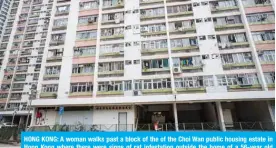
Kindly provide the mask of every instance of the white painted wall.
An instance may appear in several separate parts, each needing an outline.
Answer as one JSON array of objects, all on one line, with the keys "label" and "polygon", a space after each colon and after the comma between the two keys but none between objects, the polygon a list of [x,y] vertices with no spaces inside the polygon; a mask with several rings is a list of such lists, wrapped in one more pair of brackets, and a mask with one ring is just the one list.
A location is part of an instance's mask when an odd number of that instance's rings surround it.
[{"label": "white painted wall", "polygon": [[73,125],[79,122],[82,124],[91,125],[93,120],[92,121],[93,112],[91,111],[64,111],[64,114],[62,116],[62,124]]},{"label": "white painted wall", "polygon": [[135,122],[135,118],[134,109],[130,109],[132,110],[94,110],[93,115],[93,124],[97,124],[95,125],[101,124],[101,130],[112,131],[116,130],[118,122],[118,117],[120,112],[127,112],[127,127],[128,131],[131,131],[133,126]]}]

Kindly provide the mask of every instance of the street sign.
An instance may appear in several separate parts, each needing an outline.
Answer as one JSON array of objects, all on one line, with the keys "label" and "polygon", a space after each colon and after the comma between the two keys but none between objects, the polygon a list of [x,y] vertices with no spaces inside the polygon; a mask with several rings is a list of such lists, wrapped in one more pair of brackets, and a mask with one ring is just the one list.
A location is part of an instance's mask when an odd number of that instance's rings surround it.
[{"label": "street sign", "polygon": [[64,107],[59,107],[59,115],[62,115],[64,112]]}]

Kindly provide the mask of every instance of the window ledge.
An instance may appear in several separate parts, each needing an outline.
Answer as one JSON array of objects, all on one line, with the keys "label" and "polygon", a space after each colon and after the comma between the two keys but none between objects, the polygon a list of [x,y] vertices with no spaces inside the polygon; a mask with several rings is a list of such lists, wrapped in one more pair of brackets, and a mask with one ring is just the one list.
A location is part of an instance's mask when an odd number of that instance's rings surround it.
[{"label": "window ledge", "polygon": [[168,48],[161,48],[157,49],[142,49],[141,53],[150,53],[163,52],[167,52],[168,50]]},{"label": "window ledge", "polygon": [[125,93],[122,91],[99,91],[98,90],[97,95],[122,95]]},{"label": "window ledge", "polygon": [[238,6],[232,6],[234,7],[221,8],[215,8],[211,10],[212,12],[219,11],[224,11],[229,10],[238,9]]},{"label": "window ledge", "polygon": [[100,8],[91,8],[87,9],[79,10],[79,12],[83,12],[87,11],[98,10]]},{"label": "window ledge", "polygon": [[275,88],[275,84],[267,84],[267,87],[270,88]]},{"label": "window ledge", "polygon": [[95,57],[95,55],[93,54],[89,55],[82,55],[74,56],[74,58],[80,58],[91,57]]},{"label": "window ledge", "polygon": [[98,72],[98,75],[102,75],[115,74],[124,74],[124,70],[119,70],[117,71],[110,71],[102,72]]},{"label": "window ledge", "polygon": [[206,88],[202,87],[198,87],[200,88],[176,88],[176,91],[179,92],[205,92],[206,90]]},{"label": "window ledge", "polygon": [[266,41],[258,41],[254,43],[256,44],[270,44],[275,43],[275,40],[268,40]]},{"label": "window ledge", "polygon": [[142,36],[151,35],[155,35],[166,34],[168,32],[164,31],[161,31],[157,32],[153,32],[145,33],[141,33]]},{"label": "window ledge", "polygon": [[168,71],[171,69],[167,68],[155,68],[147,69],[145,68],[141,71],[144,72],[153,72],[164,71]]},{"label": "window ledge", "polygon": [[249,66],[253,66],[256,64],[252,63],[234,63],[232,64],[227,64],[223,65],[224,68],[237,67]]},{"label": "window ledge", "polygon": [[276,61],[270,61],[266,62],[261,62],[261,64],[266,65],[266,64],[269,65],[273,64],[274,66],[275,62]]},{"label": "window ledge", "polygon": [[215,26],[215,29],[220,29],[231,28],[240,27],[244,27],[244,25],[242,24],[229,24],[229,25]]},{"label": "window ledge", "polygon": [[148,94],[146,93],[172,93],[172,89],[170,88],[167,88],[163,89],[150,89],[142,90],[141,89],[142,93]]},{"label": "window ledge", "polygon": [[112,53],[108,53],[100,54],[100,56],[114,56],[125,55],[119,52],[114,52]]},{"label": "window ledge", "polygon": [[148,1],[143,1],[139,3],[141,4],[147,4],[154,3],[163,2],[163,0],[152,0]]},{"label": "window ledge", "polygon": [[256,25],[269,24],[275,24],[275,22],[273,21],[265,21],[263,22],[259,22],[249,23],[249,25],[253,25],[251,26]]},{"label": "window ledge", "polygon": [[186,47],[180,47],[172,48],[172,51],[177,51],[186,50],[197,49],[200,47],[196,46],[188,46]]},{"label": "window ledge", "polygon": [[52,78],[59,77],[59,74],[50,75],[48,74],[49,75],[46,74],[42,77],[45,78]]},{"label": "window ledge", "polygon": [[72,92],[74,93],[70,93],[69,96],[91,96],[92,98],[92,93],[94,92]]},{"label": "window ledge", "polygon": [[240,85],[233,85],[227,86],[231,89],[244,89],[257,88],[261,88],[263,87],[259,84],[255,84],[253,85],[244,86]]},{"label": "window ledge", "polygon": [[93,76],[95,74],[93,73],[80,73],[78,74],[72,73],[71,77],[72,75],[72,77],[85,76]]},{"label": "window ledge", "polygon": [[89,41],[96,41],[96,38],[92,38],[94,39],[76,39],[76,42]]},{"label": "window ledge", "polygon": [[43,92],[40,94],[40,98],[51,97],[55,98],[56,100],[57,94],[56,92]]}]

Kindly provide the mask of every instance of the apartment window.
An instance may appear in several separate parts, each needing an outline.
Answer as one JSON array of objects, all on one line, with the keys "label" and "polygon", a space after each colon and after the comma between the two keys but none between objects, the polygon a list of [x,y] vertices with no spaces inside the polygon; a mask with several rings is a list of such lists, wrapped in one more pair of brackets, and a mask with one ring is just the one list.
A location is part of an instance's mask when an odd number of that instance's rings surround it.
[{"label": "apartment window", "polygon": [[255,13],[257,14],[253,14],[247,15],[247,19],[249,23],[253,23],[266,22],[271,22],[271,23],[275,22],[275,17],[274,13]]},{"label": "apartment window", "polygon": [[61,66],[48,66],[50,67],[46,67],[45,74],[48,75],[56,75],[60,73]]},{"label": "apartment window", "polygon": [[227,75],[217,76],[217,80],[219,85],[221,86],[238,85],[250,85],[259,84],[258,78],[256,74],[240,74],[238,75]]},{"label": "apartment window", "polygon": [[167,48],[167,40],[157,40],[155,41],[146,41],[142,42],[142,49],[146,50],[149,49],[147,50],[152,49],[158,49]]},{"label": "apartment window", "polygon": [[140,64],[140,60],[134,60],[134,62],[132,63],[136,64]]},{"label": "apartment window", "polygon": [[103,0],[103,7],[105,8],[115,6],[122,4],[123,4],[123,0]]},{"label": "apartment window", "polygon": [[192,57],[180,58],[180,64],[182,67],[193,66],[200,66],[202,63],[202,58],[199,56],[196,56]]},{"label": "apartment window", "polygon": [[95,65],[91,63],[87,63],[89,64],[74,64],[72,69],[72,73],[74,74],[89,73],[93,73],[94,71]]},{"label": "apartment window", "polygon": [[142,17],[147,17],[160,16],[165,14],[164,8],[155,8],[151,9],[141,10],[140,11]]},{"label": "apartment window", "polygon": [[155,60],[143,61],[143,69],[147,69],[160,68],[167,68],[169,67],[169,63],[168,59],[157,59]]},{"label": "apartment window", "polygon": [[108,36],[112,36],[123,35],[124,33],[124,28],[122,27],[118,28],[114,28],[102,29],[101,34],[101,36],[105,37]]},{"label": "apartment window", "polygon": [[70,7],[70,5],[66,5],[64,6],[58,6],[56,10],[56,14],[58,15],[65,14],[69,13]]},{"label": "apartment window", "polygon": [[269,51],[259,51],[263,53],[259,54],[259,57],[260,61],[265,62],[274,62],[275,60],[275,51],[273,50]]},{"label": "apartment window", "polygon": [[80,2],[79,7],[80,5],[80,10],[86,10],[93,9],[97,9],[98,7],[98,2],[96,1],[90,1],[88,2]]},{"label": "apartment window", "polygon": [[228,64],[243,63],[252,63],[253,61],[252,62],[252,57],[251,53],[237,53],[233,54],[225,54],[221,55],[222,63],[224,64]]},{"label": "apartment window", "polygon": [[242,1],[245,7],[246,6],[248,7],[253,6],[260,5],[271,4],[270,0],[242,0]]},{"label": "apartment window", "polygon": [[270,72],[272,73],[264,73],[264,76],[267,84],[275,84],[275,72]]},{"label": "apartment window", "polygon": [[193,28],[194,26],[194,20],[189,20],[185,21],[182,21],[169,23],[169,30],[172,31],[178,30],[183,31],[180,29],[184,29],[182,30],[189,28]]},{"label": "apartment window", "polygon": [[77,38],[78,40],[89,39],[95,39],[97,36],[97,31],[92,30],[90,31],[85,31],[77,32]]},{"label": "apartment window", "polygon": [[178,88],[192,88],[207,87],[214,86],[214,80],[212,76],[194,76],[196,77],[192,77],[176,78],[175,81],[175,87]]},{"label": "apartment window", "polygon": [[124,62],[112,62],[108,63],[99,63],[99,70],[97,71],[101,72],[116,71],[124,70]]},{"label": "apartment window", "polygon": [[64,33],[62,34],[52,34],[51,39],[51,41],[64,41],[65,39],[66,34]]},{"label": "apartment window", "polygon": [[92,23],[97,22],[98,18],[98,16],[94,15],[90,15],[92,16],[87,16],[79,17],[78,20],[78,24],[81,25],[86,25]]},{"label": "apartment window", "polygon": [[131,65],[132,63],[132,61],[130,60],[126,60],[125,63],[125,65]]},{"label": "apartment window", "polygon": [[0,98],[7,98],[8,96],[9,95],[5,93],[1,93],[0,96]]},{"label": "apartment window", "polygon": [[53,26],[56,27],[60,27],[67,26],[68,19],[67,18],[64,18],[60,19],[54,20],[54,22]]},{"label": "apartment window", "polygon": [[226,8],[233,7],[237,6],[237,4],[236,0],[223,0],[225,1],[212,2],[212,8]]},{"label": "apartment window", "polygon": [[57,92],[58,90],[58,84],[45,84],[47,85],[42,85],[42,92]]},{"label": "apartment window", "polygon": [[73,93],[88,92],[92,92],[93,90],[93,84],[91,82],[87,82],[85,83],[71,83],[70,92]]},{"label": "apartment window", "polygon": [[141,26],[141,32],[149,32],[147,33],[155,32],[166,31],[166,25],[164,24],[155,24],[153,25]]},{"label": "apartment window", "polygon": [[123,48],[124,50],[124,44],[111,44],[107,45],[101,45],[100,48],[100,54],[115,53],[120,53],[124,51]]},{"label": "apartment window", "polygon": [[96,53],[96,47],[94,46],[91,46],[87,47],[80,47],[74,48],[74,56],[78,56],[91,55],[95,55]]},{"label": "apartment window", "polygon": [[99,82],[98,85],[98,91],[123,91],[123,82]]},{"label": "apartment window", "polygon": [[238,24],[242,23],[241,18],[240,16],[229,16],[225,17],[213,18],[214,24],[217,26],[223,26],[233,24]]},{"label": "apartment window", "polygon": [[132,90],[132,81],[123,81],[124,85],[124,91],[127,91]]},{"label": "apartment window", "polygon": [[178,6],[180,5],[176,6],[173,6],[167,7],[167,12],[168,14],[179,13],[183,12],[192,11],[192,5],[190,4],[188,5],[182,5]]},{"label": "apartment window", "polygon": [[36,26],[31,26],[27,27],[27,30],[25,31],[30,32],[35,32],[36,30]]},{"label": "apartment window", "polygon": [[103,22],[112,21],[118,20],[119,21],[124,20],[124,13],[110,13],[108,14],[103,14],[102,20]]},{"label": "apartment window", "polygon": [[16,83],[14,84],[13,84],[12,88],[15,89],[23,89],[25,84],[23,83]]},{"label": "apartment window", "polygon": [[247,41],[246,37],[244,33],[240,33],[242,34],[235,34],[223,35],[217,36],[217,39],[218,41],[221,45],[222,46],[226,47],[228,43],[229,44],[232,43],[245,42]]},{"label": "apartment window", "polygon": [[197,44],[197,39],[195,38],[186,38],[182,39],[172,39],[171,42],[171,46],[172,48],[183,47],[193,46],[197,46],[198,42]]},{"label": "apartment window", "polygon": [[[168,77],[167,79],[158,79],[148,80],[144,80],[142,81],[143,85],[142,85],[144,90],[151,89],[162,89],[171,88],[171,81]],[[137,88],[136,88],[134,89],[139,89]]]},{"label": "apartment window", "polygon": [[275,40],[275,32],[273,31],[267,31],[265,32],[252,32],[252,35],[253,39],[255,42],[262,41]]},{"label": "apartment window", "polygon": [[63,48],[59,49],[49,50],[48,53],[47,57],[49,58],[56,57],[62,57],[63,55],[63,53],[64,49]]}]

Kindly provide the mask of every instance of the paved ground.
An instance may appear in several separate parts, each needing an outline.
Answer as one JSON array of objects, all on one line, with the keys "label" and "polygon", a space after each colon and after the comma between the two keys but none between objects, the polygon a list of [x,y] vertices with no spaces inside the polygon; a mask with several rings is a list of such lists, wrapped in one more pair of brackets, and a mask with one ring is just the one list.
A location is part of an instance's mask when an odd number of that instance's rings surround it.
[{"label": "paved ground", "polygon": [[20,148],[20,144],[15,144],[17,143],[11,144],[6,144],[0,143],[0,148]]}]

